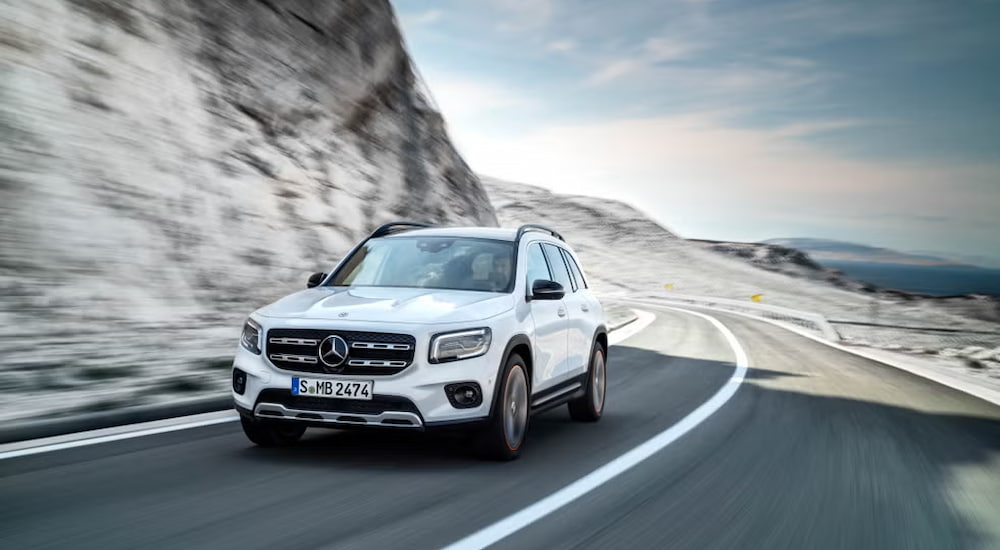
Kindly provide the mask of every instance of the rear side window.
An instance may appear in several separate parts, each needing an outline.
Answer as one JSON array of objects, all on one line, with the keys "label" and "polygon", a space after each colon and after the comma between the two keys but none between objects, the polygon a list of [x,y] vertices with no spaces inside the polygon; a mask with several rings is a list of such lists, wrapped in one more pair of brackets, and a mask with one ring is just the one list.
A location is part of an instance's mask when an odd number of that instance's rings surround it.
[{"label": "rear side window", "polygon": [[588,288],[587,284],[577,264],[572,255],[564,250],[563,255],[579,288]]},{"label": "rear side window", "polygon": [[561,284],[567,291],[571,291],[575,290],[573,283],[565,263],[562,258],[560,248],[543,242],[542,246],[549,261],[549,265],[553,276],[553,280]]},{"label": "rear side window", "polygon": [[534,280],[552,280],[547,263],[540,246],[537,242],[528,246],[527,253],[527,289],[530,293]]}]

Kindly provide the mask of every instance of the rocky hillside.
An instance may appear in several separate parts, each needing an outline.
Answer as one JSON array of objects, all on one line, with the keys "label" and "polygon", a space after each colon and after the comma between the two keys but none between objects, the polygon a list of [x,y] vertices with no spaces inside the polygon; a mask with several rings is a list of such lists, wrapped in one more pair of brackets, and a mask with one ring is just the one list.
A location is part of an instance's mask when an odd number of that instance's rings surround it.
[{"label": "rocky hillside", "polygon": [[50,391],[106,387],[125,377],[142,381],[142,388],[106,392],[98,409],[157,397],[161,385],[199,390],[216,383],[206,372],[225,373],[243,317],[258,305],[303,285],[308,273],[328,268],[352,243],[382,221],[405,218],[489,225],[497,221],[483,188],[450,143],[442,119],[421,93],[388,0],[229,0],[2,0],[0,7],[0,391],[42,405]]},{"label": "rocky hillside", "polygon": [[814,253],[778,244],[713,241],[691,239],[687,240],[705,247],[710,250],[736,258],[758,268],[783,274],[792,277],[821,281],[838,288],[869,295],[897,303],[913,302],[932,306],[936,309],[975,319],[996,323],[1000,322],[1000,299],[993,296],[972,294],[957,296],[934,296],[920,293],[881,287],[865,282],[855,280],[838,270],[822,266],[813,259]]},{"label": "rocky hillside", "polygon": [[[551,193],[545,189],[482,177],[503,225],[514,226],[523,223],[545,223],[559,230],[581,256],[588,276],[597,290],[605,295],[664,296],[672,292],[747,300],[753,295],[762,294],[763,303],[822,313],[835,322],[844,337],[855,343],[902,346],[919,350],[974,347],[993,349],[1000,345],[1000,337],[990,304],[975,296],[951,302],[878,289],[846,278],[835,270],[822,269],[801,252],[781,247],[735,243],[708,243],[688,240],[661,226],[632,206],[611,200]],[[900,332],[901,327],[937,327],[969,333],[950,333],[946,339],[937,332]],[[879,329],[857,324],[872,321],[887,325]]]},{"label": "rocky hillside", "polygon": [[822,281],[805,280],[789,285],[789,277],[779,270],[765,271],[743,258],[735,259],[719,253],[703,243],[688,240],[659,225],[642,212],[627,204],[611,200],[553,193],[538,187],[496,180],[483,176],[483,180],[503,225],[513,226],[530,222],[550,224],[564,234],[570,243],[584,258],[590,269],[590,276],[602,292],[660,292],[669,284],[677,292],[739,298],[773,289],[770,299],[789,303],[808,296],[811,300],[829,294],[834,303],[839,292],[852,297]]},{"label": "rocky hillside", "polygon": [[921,254],[905,253],[890,249],[828,239],[812,238],[774,238],[763,241],[764,244],[793,248],[808,253],[811,257],[820,262],[829,260],[873,262],[878,263],[935,266],[949,266],[962,265],[949,260],[933,256]]},{"label": "rocky hillside", "polygon": [[840,271],[820,266],[809,254],[798,249],[774,244],[716,241],[689,239],[688,242],[695,243],[715,252],[737,258],[758,268],[798,278],[806,278],[827,283],[836,287],[857,292],[874,292],[878,290],[872,285],[845,277]]},{"label": "rocky hillside", "polygon": [[749,300],[752,295],[761,294],[763,303],[821,313],[831,321],[845,343],[893,350],[932,361],[939,367],[963,372],[989,387],[1000,387],[1000,337],[997,302],[985,296],[937,298],[876,288],[847,278],[840,273],[817,265],[808,255],[791,248],[762,244],[690,241],[661,226],[633,206],[611,200],[552,193],[544,189],[482,177],[503,226],[542,222],[558,230],[580,255],[589,281],[607,299],[621,294],[630,297],[665,297],[679,293]]}]

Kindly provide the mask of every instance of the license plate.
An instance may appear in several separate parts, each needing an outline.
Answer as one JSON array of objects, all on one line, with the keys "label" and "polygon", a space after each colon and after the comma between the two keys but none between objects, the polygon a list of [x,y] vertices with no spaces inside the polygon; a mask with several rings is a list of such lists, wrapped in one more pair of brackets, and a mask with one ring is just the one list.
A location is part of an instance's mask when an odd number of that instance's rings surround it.
[{"label": "license plate", "polygon": [[320,397],[365,400],[371,400],[373,392],[373,381],[334,380],[324,379],[316,379],[292,377],[291,391],[292,395],[304,395]]}]

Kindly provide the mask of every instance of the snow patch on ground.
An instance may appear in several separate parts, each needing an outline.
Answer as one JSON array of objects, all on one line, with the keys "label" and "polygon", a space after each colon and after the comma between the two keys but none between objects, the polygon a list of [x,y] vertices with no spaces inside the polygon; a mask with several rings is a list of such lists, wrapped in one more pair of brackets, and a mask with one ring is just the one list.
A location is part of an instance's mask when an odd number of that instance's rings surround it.
[{"label": "snow patch on ground", "polygon": [[618,304],[604,304],[604,309],[607,328],[612,331],[616,330],[636,320],[638,317],[637,313],[629,307]]}]

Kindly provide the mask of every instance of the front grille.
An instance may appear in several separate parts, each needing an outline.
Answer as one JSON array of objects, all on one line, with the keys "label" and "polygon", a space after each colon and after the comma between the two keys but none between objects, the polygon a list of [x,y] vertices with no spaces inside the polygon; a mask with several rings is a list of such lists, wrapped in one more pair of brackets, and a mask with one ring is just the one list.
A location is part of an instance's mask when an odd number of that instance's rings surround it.
[{"label": "front grille", "polygon": [[294,395],[289,390],[277,389],[264,389],[259,394],[257,403],[272,403],[284,405],[289,408],[310,411],[337,412],[371,415],[377,415],[387,411],[411,412],[419,415],[419,411],[412,401],[404,397],[380,395],[374,395],[372,400],[356,400],[328,398]]},{"label": "front grille", "polygon": [[[402,371],[413,362],[416,343],[414,336],[404,334],[337,330],[295,329],[272,329],[267,332],[265,344],[267,357],[277,367],[285,370],[310,373],[381,376],[395,374]],[[344,339],[349,347],[346,362],[336,367],[330,367],[318,359],[320,343],[330,335],[337,335]]]}]

